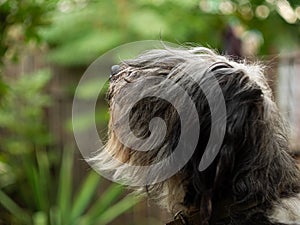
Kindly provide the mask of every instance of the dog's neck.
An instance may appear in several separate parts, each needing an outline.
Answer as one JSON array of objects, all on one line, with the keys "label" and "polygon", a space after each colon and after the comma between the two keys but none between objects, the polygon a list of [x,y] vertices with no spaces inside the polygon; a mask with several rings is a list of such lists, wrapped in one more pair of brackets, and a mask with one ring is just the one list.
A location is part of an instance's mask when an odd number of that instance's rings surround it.
[{"label": "dog's neck", "polygon": [[[271,224],[277,224],[296,225],[300,224],[300,194],[296,195],[298,196],[288,198],[284,198],[279,202],[275,204],[270,211],[268,218]],[[255,201],[249,201],[248,203],[231,208],[229,204],[233,204],[231,199],[227,199],[220,202],[216,206],[213,212],[212,217],[209,223],[211,225],[220,224],[220,221],[223,221],[226,225],[230,220],[230,211],[234,211],[235,213],[240,212],[242,213],[256,207],[260,207],[260,203]],[[189,214],[185,214],[180,212],[175,215],[174,220],[165,225],[185,225],[187,224],[194,225],[198,224],[201,219],[201,215],[199,211],[194,211]]]},{"label": "dog's neck", "polygon": [[[211,225],[218,223],[223,224],[218,221],[231,221],[230,220],[232,212],[235,215],[241,215],[241,217],[245,217],[242,215],[247,215],[247,211],[257,211],[258,213],[264,211],[265,213],[261,216],[257,216],[258,218],[263,217],[263,225],[266,221],[269,224],[283,224],[300,225],[300,193],[297,195],[288,195],[291,197],[282,197],[276,200],[271,200],[267,201],[254,198],[239,204],[232,198],[233,194],[230,190],[219,194],[219,199],[215,199],[212,204],[212,210],[211,219],[209,223]],[[193,221],[201,217],[199,209],[192,207],[183,213],[184,218],[189,221]],[[182,217],[180,218],[176,218],[173,222],[175,223],[170,223],[167,225],[180,225],[186,223],[182,223]],[[193,223],[187,223],[193,225],[199,223]],[[227,222],[223,223],[227,225]]]},{"label": "dog's neck", "polygon": [[[230,204],[230,202],[224,201],[219,203],[217,208],[213,211],[211,220],[209,222],[210,225],[220,224],[220,220],[221,221],[225,223],[225,221],[230,221],[230,210],[241,211],[245,211],[257,206],[258,202],[249,202],[248,204],[244,204],[240,206],[233,209],[231,209]],[[175,215],[174,220],[166,224],[167,225],[188,225],[186,224],[193,225],[197,225],[202,219],[201,213],[200,211],[196,211],[196,212],[191,213],[188,215],[186,215],[181,212],[179,212]]]},{"label": "dog's neck", "polygon": [[[250,200],[241,204],[233,206],[234,201],[232,198],[228,197],[216,202],[215,202],[213,211],[212,212],[211,219],[209,222],[210,225],[220,224],[220,221],[226,222],[224,221],[230,221],[231,213],[232,212],[238,213],[242,213],[252,209],[261,205],[261,202],[254,200]],[[169,225],[187,225],[185,224],[195,225],[199,223],[199,221],[203,220],[201,213],[201,211],[195,209],[191,209],[186,212],[184,212],[180,211],[176,213],[174,217],[174,221],[166,224]]]}]

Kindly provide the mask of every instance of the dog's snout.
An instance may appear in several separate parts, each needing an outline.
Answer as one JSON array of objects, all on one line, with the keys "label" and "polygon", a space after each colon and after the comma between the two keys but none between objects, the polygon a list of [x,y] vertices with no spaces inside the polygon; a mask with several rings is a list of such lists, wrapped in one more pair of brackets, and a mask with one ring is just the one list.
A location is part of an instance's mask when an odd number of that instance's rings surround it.
[{"label": "dog's snout", "polygon": [[120,66],[118,65],[113,65],[111,68],[110,78],[111,77],[115,75],[119,72],[120,68]]}]

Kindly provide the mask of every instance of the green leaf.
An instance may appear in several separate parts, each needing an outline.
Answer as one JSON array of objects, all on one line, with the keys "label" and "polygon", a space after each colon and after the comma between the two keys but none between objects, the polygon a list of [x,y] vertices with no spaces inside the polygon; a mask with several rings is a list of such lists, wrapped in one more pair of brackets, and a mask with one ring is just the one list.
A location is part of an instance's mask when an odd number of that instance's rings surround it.
[{"label": "green leaf", "polygon": [[115,184],[111,184],[107,189],[100,197],[98,200],[91,208],[80,220],[79,224],[86,225],[90,224],[90,225],[94,224],[95,219],[99,217],[112,203],[113,202],[122,194],[123,188],[121,185]]},{"label": "green leaf", "polygon": [[74,221],[84,212],[91,202],[91,200],[95,193],[100,181],[100,177],[96,172],[92,171],[91,171],[79,190],[79,193],[77,193],[77,197],[75,199],[74,205],[72,209],[71,216],[71,224],[74,224]]},{"label": "green leaf", "polygon": [[20,207],[7,195],[1,190],[0,191],[0,204],[5,208],[12,214],[13,214],[15,218],[22,221],[27,224],[31,224],[31,219],[29,215]]},{"label": "green leaf", "polygon": [[73,150],[64,150],[63,153],[62,158],[62,162],[60,171],[59,182],[57,200],[58,210],[60,211],[62,218],[62,224],[64,225],[68,224],[66,222],[68,219],[70,215],[71,198],[72,190],[72,176],[73,154]]},{"label": "green leaf", "polygon": [[35,194],[31,197],[31,201],[33,199],[35,203],[38,210],[42,210],[43,206],[43,196],[41,188],[39,181],[39,178],[37,169],[34,164],[33,160],[27,155],[28,156],[24,156],[24,167],[27,180],[28,181],[31,188],[32,193],[34,193]]},{"label": "green leaf", "polygon": [[114,205],[110,207],[104,212],[94,219],[95,223],[96,224],[108,224],[120,215],[122,214],[131,208],[139,202],[142,199],[132,195],[129,195],[127,196],[118,202]]},{"label": "green leaf", "polygon": [[42,200],[41,204],[42,203],[41,207],[43,211],[47,211],[49,208],[49,200],[50,202],[49,196],[49,192],[48,188],[50,188],[51,184],[51,178],[50,171],[49,160],[47,154],[44,150],[40,149],[36,152],[37,161],[38,165],[38,173],[39,185],[41,190]]}]

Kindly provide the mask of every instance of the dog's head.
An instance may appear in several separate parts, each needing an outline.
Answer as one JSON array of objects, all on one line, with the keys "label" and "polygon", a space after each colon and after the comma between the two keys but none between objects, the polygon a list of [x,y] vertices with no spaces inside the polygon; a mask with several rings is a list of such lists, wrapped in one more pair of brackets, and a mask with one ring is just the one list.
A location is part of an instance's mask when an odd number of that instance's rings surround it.
[{"label": "dog's head", "polygon": [[[193,49],[174,49],[152,50],[112,68],[108,98],[110,107],[109,138],[105,148],[93,159],[99,169],[109,171],[118,180],[132,181],[132,186],[141,186],[145,184],[144,188],[150,196],[155,197],[171,211],[181,208],[189,211],[200,209],[210,211],[214,201],[228,195],[236,202],[242,202],[254,198],[264,201],[277,198],[291,183],[291,178],[296,180],[296,175],[293,163],[287,153],[288,148],[287,133],[260,66],[234,62],[207,49],[201,47]],[[214,142],[210,142],[212,135]],[[154,165],[155,169],[149,170]],[[208,165],[202,166],[208,161]]]}]

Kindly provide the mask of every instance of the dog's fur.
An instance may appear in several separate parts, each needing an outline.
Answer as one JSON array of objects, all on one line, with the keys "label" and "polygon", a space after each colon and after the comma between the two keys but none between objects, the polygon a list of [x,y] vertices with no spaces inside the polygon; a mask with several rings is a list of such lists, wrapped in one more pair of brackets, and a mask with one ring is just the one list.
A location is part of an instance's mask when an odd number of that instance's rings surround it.
[{"label": "dog's fur", "polygon": [[[134,59],[123,62],[117,70],[112,75],[108,97],[111,110],[127,111],[126,105],[117,105],[116,98],[126,98],[126,93],[133,91],[128,88],[129,83],[138,83],[149,77],[157,77],[175,82],[185,89],[193,101],[198,112],[201,131],[197,147],[192,157],[184,167],[168,180],[144,187],[145,192],[173,213],[178,210],[182,210],[185,216],[200,210],[202,219],[199,224],[209,224],[213,218],[215,209],[225,207],[230,209],[226,219],[217,224],[257,225],[264,224],[300,224],[300,173],[294,160],[289,153],[288,131],[272,98],[271,91],[265,79],[260,65],[249,65],[244,62],[237,63],[206,48],[201,47],[192,49],[165,49],[148,51]],[[101,151],[93,160],[100,169],[110,170],[117,174],[129,179],[132,174],[127,174],[123,167],[113,165],[109,159],[104,157],[102,151],[108,151],[113,156],[124,162],[133,164],[148,165],[169,155],[176,146],[180,132],[179,116],[173,106],[164,100],[155,97],[142,100],[131,109],[130,126],[133,132],[140,138],[149,138],[149,121],[154,117],[160,117],[166,122],[167,132],[164,141],[160,147],[148,152],[140,152],[130,149],[122,144],[116,134],[115,129],[122,129],[121,118],[111,118],[109,137],[105,150]],[[198,168],[210,134],[211,126],[211,114],[209,105],[206,97],[198,84],[209,85],[209,80],[212,75],[216,78],[223,93],[226,106],[226,132],[220,151],[211,165],[204,171],[200,172]],[[155,93],[163,89],[164,81],[141,88]],[[223,205],[224,199],[229,199],[229,204]],[[190,74],[182,73],[181,70],[190,71]],[[210,88],[213,96],[215,86]],[[136,171],[136,177],[140,172]],[[119,125],[115,126],[117,120]],[[175,97],[180,99],[179,95]]]}]

